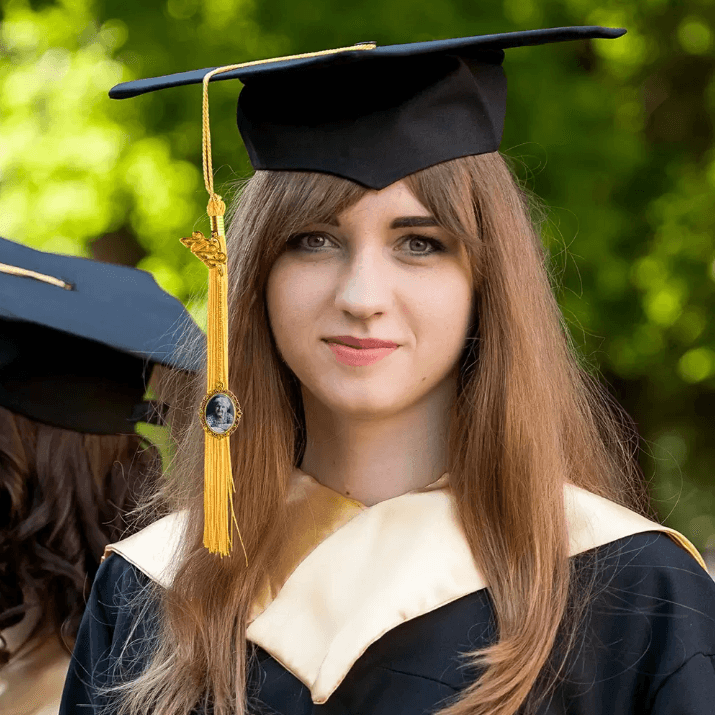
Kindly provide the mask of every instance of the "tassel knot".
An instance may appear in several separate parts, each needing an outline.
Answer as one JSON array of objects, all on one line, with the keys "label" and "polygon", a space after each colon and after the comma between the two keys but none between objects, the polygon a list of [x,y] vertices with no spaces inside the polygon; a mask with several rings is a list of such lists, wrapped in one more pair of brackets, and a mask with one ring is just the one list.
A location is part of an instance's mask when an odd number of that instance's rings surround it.
[{"label": "tassel knot", "polygon": [[225,203],[223,202],[222,197],[216,194],[212,194],[209,200],[207,208],[207,212],[210,217],[219,216],[224,216],[226,209]]}]

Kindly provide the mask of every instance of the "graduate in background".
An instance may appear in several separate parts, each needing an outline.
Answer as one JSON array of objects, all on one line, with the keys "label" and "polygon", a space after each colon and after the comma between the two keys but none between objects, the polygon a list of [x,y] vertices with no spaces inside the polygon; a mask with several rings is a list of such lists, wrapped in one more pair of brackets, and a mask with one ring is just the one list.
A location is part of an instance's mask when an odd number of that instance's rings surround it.
[{"label": "graduate in background", "polygon": [[201,332],[180,303],[159,288],[150,274],[135,269],[34,250],[0,238],[0,538],[0,711],[5,715],[57,714],[70,655],[89,591],[106,544],[136,530],[125,517],[160,469],[159,451],[134,431],[137,422],[161,423],[163,406],[142,400],[156,363],[186,370],[197,367],[173,354],[182,330],[197,338]]},{"label": "graduate in background", "polygon": [[[178,447],[175,478],[160,495],[172,513],[108,549],[83,619],[63,697],[62,715],[242,715],[249,713],[303,715],[710,715],[715,701],[715,585],[686,537],[650,519],[627,419],[573,356],[550,283],[547,262],[525,198],[498,152],[505,112],[506,84],[502,64],[506,48],[588,38],[613,41],[625,31],[585,26],[379,47],[373,44],[125,83],[109,93],[119,98],[203,81],[203,156],[212,232],[181,239],[209,268],[209,311],[206,373],[197,378],[192,400],[198,418]],[[256,173],[239,197],[227,238],[223,233],[223,202],[213,191],[208,114],[209,80],[240,78],[238,124]],[[222,413],[236,416],[226,430],[215,411],[221,396]]]}]

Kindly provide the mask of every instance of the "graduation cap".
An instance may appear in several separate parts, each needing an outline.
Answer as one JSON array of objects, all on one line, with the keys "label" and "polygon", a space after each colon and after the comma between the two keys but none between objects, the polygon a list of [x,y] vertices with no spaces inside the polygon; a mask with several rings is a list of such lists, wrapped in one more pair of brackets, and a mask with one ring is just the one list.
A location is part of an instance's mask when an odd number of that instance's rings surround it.
[{"label": "graduation cap", "polygon": [[[0,237],[0,405],[12,411],[53,426],[94,434],[133,434],[136,421],[161,423],[163,416],[160,404],[142,401],[154,362],[191,372],[200,369],[204,359],[202,332],[180,302],[163,291],[147,271],[82,258],[39,251]],[[187,338],[200,349],[198,353],[180,350],[180,343]]]},{"label": "graduation cap", "polygon": [[[254,169],[319,171],[334,174],[378,190],[420,169],[457,157],[497,151],[501,140],[506,106],[506,79],[502,67],[504,49],[582,39],[621,37],[626,30],[588,26],[525,31],[379,47],[372,43],[284,58],[245,63],[216,75],[212,80],[240,79],[244,86],[238,98],[237,123]],[[200,83],[215,67],[118,84],[110,92],[110,97],[122,99],[177,86]]]},{"label": "graduation cap", "polygon": [[[230,552],[231,534],[228,515],[233,513],[231,494],[233,489],[228,440],[240,417],[240,404],[228,389],[226,249],[223,219],[225,205],[213,189],[207,86],[211,80],[239,79],[243,84],[238,99],[237,124],[254,169],[327,172],[379,190],[419,170],[460,157],[497,151],[501,142],[506,106],[506,79],[502,66],[505,49],[582,39],[618,38],[627,32],[622,29],[586,26],[544,29],[386,46],[368,42],[336,49],[197,70],[119,84],[110,90],[110,97],[120,99],[189,84],[203,83],[203,170],[209,197],[210,237],[197,232],[182,240],[209,268],[209,289],[207,393],[199,413],[205,432],[205,520],[204,543],[210,551],[224,555]],[[229,401],[235,418],[230,427],[218,433],[207,418],[207,411],[219,398],[225,406]]]}]

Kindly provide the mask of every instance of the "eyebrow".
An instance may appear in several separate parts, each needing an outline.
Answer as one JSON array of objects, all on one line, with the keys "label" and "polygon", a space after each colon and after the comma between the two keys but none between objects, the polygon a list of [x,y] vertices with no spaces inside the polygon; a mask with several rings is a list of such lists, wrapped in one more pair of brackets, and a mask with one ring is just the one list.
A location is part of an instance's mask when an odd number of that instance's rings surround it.
[{"label": "eyebrow", "polygon": [[401,217],[396,219],[391,223],[390,228],[393,229],[423,227],[437,227],[438,224],[435,218],[431,216],[415,216],[413,217]]},{"label": "eyebrow", "polygon": [[[390,225],[391,229],[413,228],[422,227],[436,227],[439,225],[435,218],[431,216],[413,216],[411,217],[404,217],[396,218]],[[325,223],[331,225],[339,227],[339,222],[336,217],[333,216],[326,218]]]}]

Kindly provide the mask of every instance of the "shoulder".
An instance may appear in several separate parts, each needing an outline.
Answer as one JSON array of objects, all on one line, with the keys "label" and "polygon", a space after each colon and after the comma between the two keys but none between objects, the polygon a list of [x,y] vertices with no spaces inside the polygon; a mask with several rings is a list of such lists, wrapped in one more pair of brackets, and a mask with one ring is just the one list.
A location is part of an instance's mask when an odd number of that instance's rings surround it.
[{"label": "shoulder", "polygon": [[166,587],[171,584],[178,564],[188,517],[188,511],[179,511],[165,516],[128,538],[109,545],[105,548],[103,560],[109,560],[108,556],[113,553],[121,556],[123,561],[133,565],[140,571],[161,586]]},{"label": "shoulder", "polygon": [[[565,485],[564,494],[571,555],[576,555],[639,533],[665,532],[671,541],[677,543],[677,549],[670,549],[670,553],[677,553],[678,548],[685,556],[689,553],[704,570],[705,566],[697,551],[684,536],[604,498],[572,485]],[[188,519],[188,511],[179,511],[166,516],[128,538],[106,546],[105,557],[110,553],[117,553],[159,585],[166,587],[170,585],[180,560]],[[461,539],[461,531],[457,529],[455,538]]]},{"label": "shoulder", "polygon": [[644,713],[686,712],[700,715],[712,710],[702,701],[691,709],[683,708],[689,694],[678,690],[677,682],[687,683],[686,687],[715,697],[715,583],[694,558],[666,533],[650,531],[630,535],[574,556],[574,597],[588,604],[587,616],[572,651],[568,674],[561,685],[561,696],[565,702],[578,702],[589,712],[622,712],[624,703],[638,703]]},{"label": "shoulder", "polygon": [[143,665],[145,654],[155,622],[154,605],[149,593],[150,579],[120,555],[113,553],[103,561],[96,575],[79,629],[64,688],[59,715],[73,715],[78,712],[99,713],[107,707],[107,701],[100,689],[113,683],[116,674],[138,675]]},{"label": "shoulder", "polygon": [[113,625],[132,609],[132,605],[146,589],[151,580],[140,570],[118,553],[109,553],[104,559],[98,570],[94,580],[90,597],[87,604],[87,609],[102,625]]},{"label": "shoulder", "polygon": [[147,582],[147,577],[135,566],[118,553],[107,551],[97,572],[94,583],[99,591],[105,596],[124,591],[130,591],[144,586]]},{"label": "shoulder", "polygon": [[672,537],[670,531],[653,530],[636,533],[604,545],[599,552],[604,558],[618,561],[622,565],[640,566],[666,570],[673,569],[681,570],[703,578],[703,582],[712,582],[712,578],[700,567],[698,562],[689,551],[681,547]]},{"label": "shoulder", "polygon": [[581,568],[578,584],[591,586],[593,598],[590,618],[591,632],[598,635],[596,642],[618,644],[612,653],[611,665],[621,662],[624,666],[641,668],[645,672],[671,674],[697,654],[715,655],[715,582],[690,555],[664,533],[647,532],[632,535],[578,556]]},{"label": "shoulder", "polygon": [[604,586],[609,585],[628,593],[637,593],[660,599],[670,608],[688,605],[693,608],[700,606],[703,614],[709,614],[711,619],[715,619],[715,583],[692,554],[675,541],[668,532],[648,531],[631,535],[582,553],[575,557],[586,573],[598,572],[598,582]]},{"label": "shoulder", "polygon": [[684,552],[690,555],[700,566],[702,570],[707,571],[706,566],[699,552],[685,536],[676,531],[651,520],[627,508],[595,494],[567,483],[564,487],[564,503],[570,543],[570,555],[577,555],[600,546],[605,546],[635,534],[662,532]]},{"label": "shoulder", "polygon": [[692,555],[672,539],[668,533],[651,531],[631,535],[582,553],[575,557],[575,587],[593,595],[593,623],[600,628],[629,634],[634,642],[649,638],[664,653],[670,648],[674,667],[698,652],[715,653],[715,582]]}]

